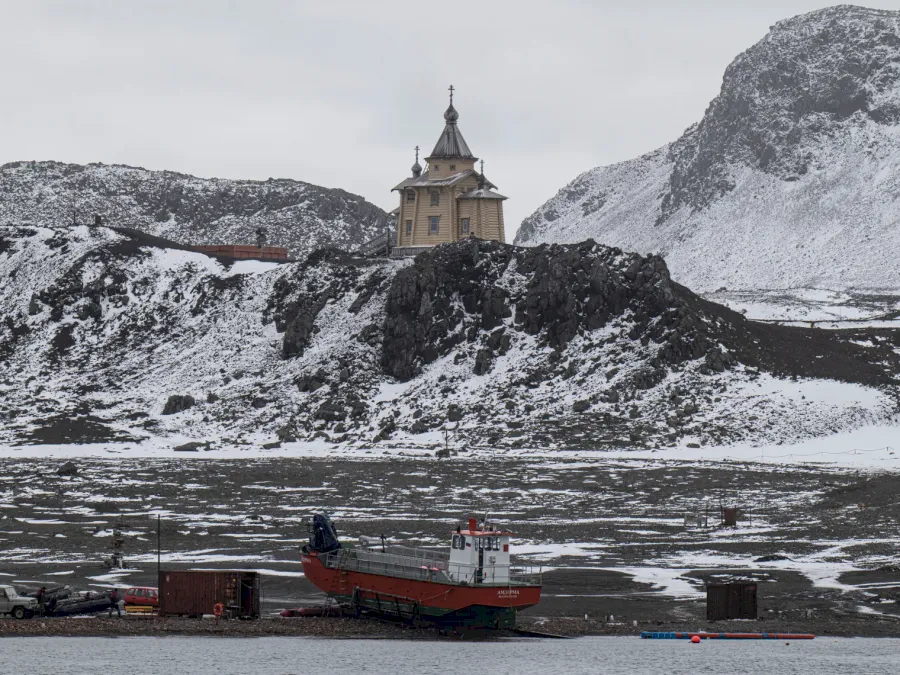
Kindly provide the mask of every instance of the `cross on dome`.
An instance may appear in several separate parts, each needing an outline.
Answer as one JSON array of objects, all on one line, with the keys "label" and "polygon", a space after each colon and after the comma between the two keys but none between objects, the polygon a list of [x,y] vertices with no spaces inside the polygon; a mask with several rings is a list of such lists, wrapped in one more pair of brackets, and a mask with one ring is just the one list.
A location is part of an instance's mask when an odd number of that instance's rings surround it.
[{"label": "cross on dome", "polygon": [[422,169],[421,165],[419,163],[419,147],[418,144],[415,148],[415,162],[411,169],[414,177],[418,177],[421,175]]}]

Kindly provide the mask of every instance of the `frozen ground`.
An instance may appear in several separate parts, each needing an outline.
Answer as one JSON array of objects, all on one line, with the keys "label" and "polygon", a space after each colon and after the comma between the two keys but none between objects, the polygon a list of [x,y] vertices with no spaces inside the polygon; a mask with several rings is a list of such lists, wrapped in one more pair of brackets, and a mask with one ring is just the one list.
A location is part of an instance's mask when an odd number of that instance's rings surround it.
[{"label": "frozen ground", "polygon": [[784,465],[820,465],[826,468],[853,468],[877,471],[900,471],[900,426],[870,425],[855,430],[791,444],[738,444],[718,446],[689,447],[691,439],[684,439],[679,445],[654,449],[639,448],[550,450],[543,448],[499,448],[463,445],[455,434],[455,425],[449,424],[446,433],[440,431],[417,435],[414,445],[406,439],[370,445],[321,441],[283,443],[277,448],[261,447],[269,438],[262,435],[240,445],[224,443],[194,452],[174,451],[181,439],[155,438],[139,443],[118,443],[0,446],[0,454],[10,459],[64,460],[69,459],[175,459],[230,460],[328,459],[338,457],[347,461],[392,458],[433,458],[437,450],[447,447],[456,452],[464,450],[467,457],[483,460],[510,458],[563,463],[580,459],[593,461],[639,460],[693,462],[713,464],[732,461]]},{"label": "frozen ground", "polygon": [[723,289],[703,294],[706,299],[726,306],[745,315],[748,319],[778,323],[785,325],[810,326],[829,329],[858,328],[900,328],[900,290],[887,290],[879,292],[842,291],[819,288],[793,288],[773,290],[731,290]]},{"label": "frozen ground", "polygon": [[[897,496],[900,475],[875,461],[861,467],[805,463],[674,459],[673,452],[642,456],[588,453],[504,457],[481,451],[441,461],[398,449],[395,454],[335,459],[316,454],[269,457],[246,454],[239,459],[156,456],[77,457],[78,476],[56,476],[62,457],[6,457],[0,461],[0,575],[14,583],[71,583],[82,586],[152,582],[156,567],[156,515],[161,515],[161,564],[192,569],[214,567],[263,569],[272,607],[314,600],[318,595],[303,578],[296,549],[305,536],[303,517],[322,510],[333,516],[343,538],[354,540],[361,534],[385,534],[395,542],[444,547],[451,528],[470,514],[485,514],[517,532],[515,548],[520,563],[541,566],[547,574],[547,594],[540,611],[555,615],[616,606],[615,611],[677,612],[686,607],[696,610],[705,578],[749,575],[763,583],[766,606],[787,612],[794,608],[896,614],[900,575],[896,563],[900,549]],[[128,570],[111,574],[99,564],[108,553],[109,531],[119,521],[125,529]],[[736,529],[720,528],[720,506],[736,506],[744,511]],[[708,517],[707,527],[685,526],[685,514]],[[648,599],[667,602],[664,609],[642,605]]]}]

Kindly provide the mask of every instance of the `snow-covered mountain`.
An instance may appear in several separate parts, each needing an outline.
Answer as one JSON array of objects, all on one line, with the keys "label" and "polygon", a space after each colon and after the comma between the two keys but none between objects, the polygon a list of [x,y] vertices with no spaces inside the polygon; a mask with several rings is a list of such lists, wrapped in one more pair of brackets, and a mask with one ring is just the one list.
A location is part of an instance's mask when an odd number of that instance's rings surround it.
[{"label": "snow-covered mountain", "polygon": [[288,179],[270,179],[266,181],[203,179],[168,171],[155,171],[119,165],[90,164],[86,166],[53,162],[14,162],[0,166],[0,223],[24,223],[53,226],[73,223],[73,213],[79,223],[91,223],[95,214],[101,214],[108,224],[137,229],[188,245],[213,244],[256,244],[256,228],[266,227],[269,244],[288,247],[292,255],[300,257],[317,248],[334,245],[350,250],[382,233],[386,215],[384,211],[360,197],[338,189],[330,189]]},{"label": "snow-covered mountain", "polygon": [[676,280],[699,292],[727,289],[789,288],[802,286],[839,289],[900,289],[900,267],[895,260],[900,249],[900,12],[841,5],[778,22],[764,39],[737,57],[727,69],[719,96],[712,101],[702,120],[675,142],[639,158],[585,172],[523,222],[514,241],[519,244],[578,241],[591,237],[604,244],[664,256]]},{"label": "snow-covered mountain", "polygon": [[248,261],[228,267],[202,254],[160,246],[159,240],[139,234],[127,236],[107,228],[0,226],[0,445],[165,439],[237,446],[292,438],[359,444],[436,442],[447,422],[457,426],[456,442],[467,446],[590,447],[716,444],[738,439],[774,443],[894,420],[899,359],[892,330],[825,331],[754,323],[671,282],[664,261],[590,243],[522,248],[491,242],[468,241],[440,246],[411,260],[364,259],[333,249],[318,251],[301,262],[279,265]]}]

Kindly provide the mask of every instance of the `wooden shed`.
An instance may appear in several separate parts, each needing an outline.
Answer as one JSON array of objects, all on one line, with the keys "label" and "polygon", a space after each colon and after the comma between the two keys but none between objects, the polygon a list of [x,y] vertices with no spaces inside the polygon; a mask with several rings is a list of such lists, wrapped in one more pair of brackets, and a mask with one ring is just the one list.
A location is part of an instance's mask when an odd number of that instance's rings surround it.
[{"label": "wooden shed", "polygon": [[757,590],[757,582],[739,581],[725,584],[707,584],[707,620],[712,621],[739,619],[757,619],[758,613]]}]

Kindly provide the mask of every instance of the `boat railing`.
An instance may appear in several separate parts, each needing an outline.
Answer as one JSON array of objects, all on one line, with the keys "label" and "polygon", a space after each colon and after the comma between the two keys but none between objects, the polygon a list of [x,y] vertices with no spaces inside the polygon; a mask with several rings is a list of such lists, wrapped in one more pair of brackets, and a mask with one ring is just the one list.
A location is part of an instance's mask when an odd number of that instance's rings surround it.
[{"label": "boat railing", "polygon": [[419,580],[450,580],[446,573],[448,561],[441,559],[439,555],[431,556],[426,552],[415,555],[408,555],[364,549],[352,549],[347,548],[329,552],[323,562],[326,567],[360,572],[386,575]]},{"label": "boat railing", "polygon": [[[323,564],[329,568],[392,576],[408,579],[449,582],[465,580],[471,583],[476,577],[476,567],[471,565],[453,563],[452,570],[448,554],[442,552],[396,546],[392,546],[383,550],[341,548],[323,555]],[[509,565],[507,574],[502,573],[503,566],[494,566],[493,570],[498,582],[514,585],[540,585],[542,580],[540,568]],[[492,583],[490,578],[486,578],[484,583]]]},{"label": "boat railing", "polygon": [[511,565],[509,568],[509,577],[511,585],[542,585],[542,568],[529,566]]}]

